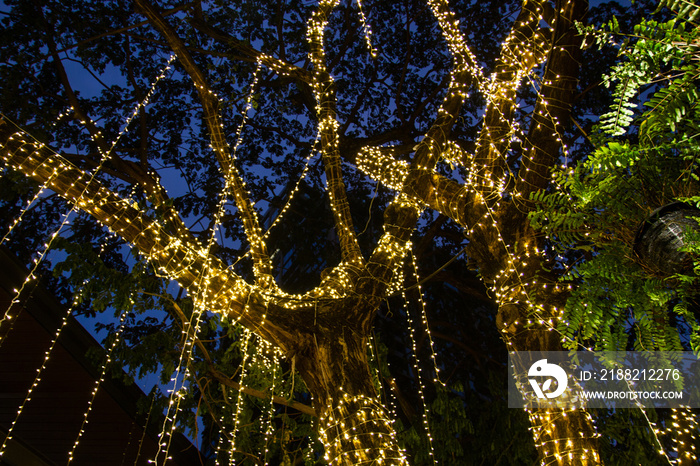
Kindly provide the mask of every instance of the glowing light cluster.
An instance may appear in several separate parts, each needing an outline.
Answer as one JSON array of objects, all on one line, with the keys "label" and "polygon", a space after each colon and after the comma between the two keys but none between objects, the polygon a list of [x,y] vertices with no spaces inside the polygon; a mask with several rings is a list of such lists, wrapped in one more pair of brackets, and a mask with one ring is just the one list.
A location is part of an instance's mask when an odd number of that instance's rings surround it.
[{"label": "glowing light cluster", "polygon": [[365,147],[358,153],[356,162],[357,168],[367,174],[380,174],[382,178],[377,180],[387,187],[398,191],[402,190],[406,179],[409,173],[409,164],[404,161],[397,160],[392,156],[384,153],[392,148],[369,147]]},{"label": "glowing light cluster", "polygon": [[[593,419],[589,413],[582,409],[573,408],[568,410],[529,410],[528,412],[531,422],[531,428],[536,447],[541,455],[541,465],[558,464],[571,464],[574,460],[583,464],[591,464],[596,465],[601,463],[597,450],[587,448],[581,445],[581,441],[585,438],[583,432],[579,432],[572,424],[570,417],[575,416],[579,417],[583,416],[586,421],[594,424]],[[564,432],[568,433],[569,437],[559,437]],[[596,432],[592,438],[596,439],[601,436]]]},{"label": "glowing light cluster", "polygon": [[371,464],[408,465],[404,452],[397,450],[397,444],[392,422],[387,416],[384,408],[377,399],[359,395],[354,397],[344,392],[342,398],[338,401],[336,406],[328,406],[325,410],[325,415],[320,417],[321,426],[319,430],[320,438],[325,447],[325,459],[329,465],[366,465]]},{"label": "glowing light cluster", "polygon": [[[185,230],[178,230],[184,238],[166,237],[164,226],[155,221],[144,222],[125,214],[135,209],[128,201],[114,201],[103,188],[73,196],[75,207],[113,212],[101,221],[125,237],[144,242],[136,246],[170,278],[178,280],[192,291],[195,307],[191,321],[185,323],[181,353],[159,442],[158,462],[161,453],[168,458],[169,439],[189,375],[187,366],[203,313],[206,309],[227,310],[232,303],[248,302],[253,293],[265,303],[278,302],[291,311],[323,298],[343,299],[352,292],[356,277],[363,271],[364,261],[356,240],[342,177],[339,149],[339,125],[335,110],[334,80],[326,68],[323,38],[331,11],[339,4],[339,0],[322,0],[308,23],[307,39],[313,72],[302,70],[262,53],[258,54],[258,65],[242,116],[245,124],[261,63],[282,76],[296,75],[311,83],[316,101],[317,137],[326,171],[327,189],[344,260],[322,279],[321,286],[303,296],[290,296],[275,287],[264,238],[243,179],[235,166],[235,152],[241,142],[243,124],[238,128],[233,149],[228,146],[218,114],[218,97],[193,70],[193,80],[202,100],[213,151],[219,161],[225,181],[209,242],[203,246],[187,237]],[[455,118],[471,84],[486,96],[487,105],[484,127],[477,140],[475,156],[470,156],[443,135],[443,126],[437,123],[420,143],[421,155],[410,169],[427,172],[441,183],[433,168],[438,160],[467,169],[466,183],[443,206],[449,206],[447,214],[464,211],[469,202],[476,208],[468,234],[483,233],[497,243],[493,248],[499,269],[491,288],[501,309],[511,306],[526,310],[502,326],[503,338],[511,346],[517,333],[532,324],[553,330],[561,313],[554,306],[541,306],[536,299],[548,284],[537,282],[527,265],[541,254],[535,245],[510,246],[503,237],[499,223],[500,202],[519,200],[533,185],[525,176],[540,163],[536,147],[523,151],[522,182],[512,189],[513,174],[507,169],[513,141],[530,145],[513,115],[516,91],[526,79],[538,91],[557,82],[532,78],[532,72],[546,57],[550,49],[547,34],[541,34],[544,0],[524,2],[520,21],[504,42],[497,72],[487,78],[466,43],[459,25],[446,0],[427,0],[454,60],[448,92],[437,118],[440,123]],[[406,458],[398,449],[391,422],[377,399],[346,394],[321,416],[321,435],[329,464],[406,464]],[[210,254],[229,197],[233,195],[244,225],[254,263],[257,285],[250,285],[212,260]],[[573,458],[598,462],[597,452],[579,448],[578,437],[557,437],[558,433],[566,433],[567,415],[585,416],[592,425],[590,415],[580,411],[562,412],[531,412],[534,437],[546,460],[565,463]],[[386,288],[390,293],[400,290],[403,277],[400,265],[410,250],[404,226],[387,224],[369,263],[388,270]],[[410,164],[394,159],[391,148],[366,147],[357,156],[357,166],[394,190],[405,191]],[[558,105],[540,96],[535,112],[538,123],[566,150],[559,132],[560,124],[549,109]],[[59,173],[73,169],[55,160],[39,162],[29,171],[30,162],[19,168],[28,174],[52,169],[48,186]],[[416,215],[428,201],[400,194],[391,206]],[[359,0],[358,9],[370,53],[375,57],[370,30]],[[421,297],[422,321],[428,333],[437,377],[438,371],[424,305]],[[231,438],[231,460],[234,450],[241,396],[240,391]],[[424,407],[424,423],[433,451],[422,380],[419,391]],[[95,176],[81,171],[75,182],[88,187]],[[367,438],[380,439],[378,456],[368,450]],[[415,329],[411,322],[410,331],[415,355]],[[248,311],[247,303],[237,316],[245,316]],[[264,312],[256,328],[265,324]],[[273,224],[286,212],[289,201]],[[175,214],[167,221],[178,224]],[[420,376],[420,366],[416,360],[415,367]]]}]

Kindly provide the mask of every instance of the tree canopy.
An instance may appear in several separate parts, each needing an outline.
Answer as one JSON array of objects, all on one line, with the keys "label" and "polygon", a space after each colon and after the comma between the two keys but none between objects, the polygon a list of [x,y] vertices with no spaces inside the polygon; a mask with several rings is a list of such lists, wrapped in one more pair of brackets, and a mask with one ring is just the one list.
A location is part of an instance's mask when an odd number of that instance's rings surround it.
[{"label": "tree canopy", "polygon": [[[240,2],[6,0],[0,42],[2,185],[3,243],[30,265],[30,280],[50,270],[44,280],[79,315],[113,312],[117,320],[97,319],[117,360],[135,377],[157,372],[171,393],[155,398],[154,412],[164,411],[159,464],[168,456],[168,432],[177,425],[188,428],[212,462],[263,464],[476,463],[617,464],[616,455],[656,455],[662,463],[673,438],[658,440],[648,416],[600,413],[597,425],[588,411],[508,410],[505,406],[505,351],[558,351],[580,347],[666,349],[697,348],[693,273],[666,276],[633,254],[636,228],[652,211],[672,201],[698,202],[695,153],[697,81],[695,9],[669,2],[678,11],[672,22],[644,20],[622,46],[611,44],[654,6],[642,1],[627,9],[612,1],[588,12],[587,1],[306,1]],[[632,102],[640,88],[651,110],[636,114]],[[0,325],[9,328],[13,317],[4,310]],[[601,84],[621,82],[609,93]]]}]

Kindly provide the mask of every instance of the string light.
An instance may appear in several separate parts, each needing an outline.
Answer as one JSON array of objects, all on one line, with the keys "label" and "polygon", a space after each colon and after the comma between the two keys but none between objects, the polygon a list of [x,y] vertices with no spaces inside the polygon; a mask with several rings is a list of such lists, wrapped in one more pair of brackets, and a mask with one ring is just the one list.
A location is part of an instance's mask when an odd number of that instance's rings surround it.
[{"label": "string light", "polygon": [[[201,319],[213,297],[208,294],[212,291],[209,286],[211,269],[208,262],[198,279],[197,292],[193,297],[194,307],[192,319],[185,323],[184,342],[174,377],[170,378],[173,384],[164,421],[159,438],[160,449],[153,461],[156,465],[162,452],[166,463],[168,458],[168,453],[172,438],[170,434],[175,428],[175,423],[181,400],[185,397],[185,383],[189,376],[189,364],[194,346],[194,341],[198,333]],[[211,135],[212,149],[219,152],[219,158],[230,157],[230,163],[224,165],[225,185],[219,197],[219,201],[213,221],[213,227],[203,254],[208,256],[216,240],[216,236],[226,211],[226,203],[230,194],[233,194],[239,207],[243,204],[249,205],[249,196],[242,198],[241,189],[245,187],[233,162],[235,160],[236,152],[242,141],[243,130],[252,106],[252,101],[262,64],[258,62],[242,114],[243,119],[236,132],[236,141],[230,153],[224,137],[221,132],[222,124],[215,126],[217,133]],[[250,238],[252,250],[258,250],[258,260],[256,260],[256,275],[259,279],[267,276],[262,257],[264,249],[257,222],[249,221],[249,230],[254,237]],[[237,426],[235,424],[232,437],[231,456],[235,447],[235,434]],[[182,382],[178,378],[184,364]],[[271,281],[264,280],[267,286],[273,285]],[[201,94],[205,91],[200,85]],[[213,98],[218,98],[214,93]],[[166,427],[170,422],[170,428]]]},{"label": "string light", "polygon": [[[502,52],[503,60],[513,75],[505,79],[506,72],[486,78],[463,39],[458,23],[445,1],[429,0],[428,3],[440,26],[455,64],[447,99],[462,101],[468,96],[465,75],[475,81],[478,89],[486,95],[490,114],[496,114],[506,126],[505,132],[491,132],[486,124],[477,142],[476,154],[471,157],[454,143],[433,143],[427,136],[421,144],[437,157],[453,166],[461,165],[469,170],[468,184],[448,203],[450,213],[476,199],[481,217],[468,231],[490,231],[498,241],[505,259],[491,287],[501,308],[524,306],[531,324],[553,329],[561,313],[554,307],[546,309],[533,300],[540,285],[527,274],[527,261],[538,254],[536,246],[513,247],[507,244],[500,231],[497,212],[501,201],[525,197],[520,190],[506,192],[511,174],[488,168],[506,162],[512,140],[524,136],[518,126],[498,104],[508,101],[520,84],[547,55],[548,43],[532,43],[542,17],[542,1],[524,2],[533,13],[520,25],[533,36],[527,41],[514,34],[506,39]],[[160,241],[160,226],[157,222],[132,227],[143,227],[138,236],[156,237],[146,257],[161,265],[166,276],[194,285],[198,292],[195,301],[194,325],[186,324],[181,364],[187,361],[186,350],[190,352],[205,305],[231,302],[250,296],[254,291],[265,300],[283,302],[288,309],[301,309],[313,299],[342,299],[348,296],[363,262],[354,234],[342,183],[338,150],[338,123],[334,112],[333,79],[325,68],[323,37],[329,13],[339,1],[322,1],[309,22],[307,35],[313,67],[313,88],[317,103],[318,133],[328,180],[327,188],[343,251],[343,260],[317,289],[302,296],[291,297],[277,290],[267,271],[264,256],[264,237],[256,226],[253,215],[241,213],[254,256],[257,287],[245,284],[242,280],[234,279],[225,294],[211,282],[229,279],[208,260],[212,238],[206,248],[178,239]],[[387,450],[392,459],[405,462],[405,458],[397,453],[395,440],[383,432],[392,432],[389,421],[379,422],[387,416],[374,398],[345,396],[338,406],[328,406],[322,435],[330,464],[357,460],[356,465],[366,461],[367,453],[360,447],[351,450],[347,446],[363,443],[348,427],[364,422],[365,415],[375,423],[386,450],[382,449],[381,462]],[[393,149],[364,148],[358,157],[358,165],[370,172],[381,172],[380,181],[399,191],[405,189],[411,171],[435,173],[430,163],[413,167],[384,155]],[[226,186],[221,198],[223,203],[231,189],[240,211],[244,212],[249,198],[230,158],[218,123],[212,133],[212,148],[223,162]],[[401,236],[387,227],[375,250],[375,263],[395,264],[409,252],[408,242],[400,240]],[[403,193],[391,205],[418,212],[427,203],[425,199]],[[551,432],[561,420],[537,413],[532,415],[534,430]],[[553,135],[561,144],[558,121],[551,115],[547,101],[543,99],[537,114],[555,129]],[[512,336],[527,322],[504,322],[502,329],[507,344],[512,344]],[[258,64],[263,63],[280,73],[294,72],[262,54]],[[553,449],[552,455],[558,460],[577,452],[566,439],[564,449]],[[386,289],[396,289],[400,272],[392,271]],[[533,155],[525,153],[523,172],[538,161]],[[181,391],[172,390],[169,405],[179,405]],[[203,260],[206,265],[193,280],[188,274]],[[204,95],[217,97],[200,83],[198,90]],[[81,195],[75,204],[81,207],[90,202]],[[447,118],[448,111],[441,107],[438,118]],[[532,85],[551,86],[551,82],[533,81]],[[486,153],[492,163],[479,166]],[[358,4],[364,28],[365,19],[359,0]],[[370,35],[365,31],[366,38],[371,51]],[[531,44],[530,48],[520,48],[520,43]],[[541,443],[540,447],[549,450],[549,444]],[[126,212],[130,206],[125,204],[120,212]],[[217,219],[213,231],[220,227]],[[427,329],[425,311],[422,318]]]},{"label": "string light", "polygon": [[[391,420],[387,418],[385,409],[377,399],[364,396],[352,396],[343,392],[342,397],[335,406],[329,405],[324,410],[325,415],[320,417],[321,425],[319,429],[320,439],[325,447],[325,454],[324,458],[330,466],[351,464],[355,465],[382,464],[408,464],[404,452],[396,449],[396,440]],[[380,443],[379,448],[374,452],[376,442]]]},{"label": "string light", "polygon": [[269,465],[268,461],[269,445],[270,438],[272,433],[275,414],[274,398],[277,379],[277,369],[280,363],[277,352],[273,348],[272,363],[272,372],[270,392],[270,399],[269,408],[265,430],[264,439],[264,453],[263,458],[265,466]]},{"label": "string light", "polygon": [[423,413],[422,420],[429,446],[429,455],[434,465],[436,462],[432,436],[430,431],[429,414],[429,410],[427,402],[425,398],[425,390],[416,341],[415,330],[414,324],[410,314],[409,303],[405,290],[402,290],[402,296],[404,303],[404,309],[406,314],[414,364],[413,365],[416,372],[416,376],[418,383],[418,392],[423,408]]},{"label": "string light", "polygon": [[63,317],[59,326],[53,338],[50,343],[40,367],[37,369],[35,377],[16,413],[15,418],[10,425],[4,440],[0,447],[0,459],[5,451],[9,442],[13,439],[14,430],[24,409],[31,399],[32,395],[34,391],[41,381],[41,376],[47,365],[58,339],[67,323],[72,313],[79,303],[83,300],[85,287],[89,280],[84,280],[81,287],[75,294],[71,304],[68,308],[66,313]]},{"label": "string light", "polygon": [[410,254],[416,287],[417,287],[417,293],[419,305],[421,312],[421,322],[428,338],[432,362],[434,367],[435,373],[434,382],[444,386],[446,385],[440,380],[440,370],[438,366],[437,361],[432,334],[430,330],[430,326],[428,321],[425,300],[424,302],[420,278],[418,272],[418,267],[415,255],[411,250]]},{"label": "string light", "polygon": [[[235,464],[234,454],[236,450],[236,439],[239,429],[241,420],[240,418],[243,407],[244,399],[242,390],[239,390],[236,401],[233,423],[231,430],[230,443],[230,464]],[[251,347],[250,342],[252,335],[250,331],[244,328],[243,331],[243,340],[242,345],[243,357],[239,367],[241,372],[239,382],[241,386],[244,386],[248,370],[247,363],[251,353]]]},{"label": "string light", "polygon": [[[175,58],[173,53],[161,73],[155,80],[143,100],[137,104],[131,114],[126,120],[121,131],[115,139],[108,151],[104,152],[100,149],[101,157],[99,162],[89,178],[88,185],[94,180],[97,174],[101,171],[102,167],[111,156],[112,152],[118,143],[122,136],[127,130],[131,122],[138,114],[141,109],[146,105],[152,96],[159,81],[166,76]],[[38,268],[40,263],[46,255],[55,239],[67,223],[70,215],[85,202],[84,198],[86,194],[84,189],[65,215],[58,229],[54,232],[37,259],[24,282],[11,302],[18,302],[21,294],[27,283],[34,278],[34,274]],[[58,176],[59,171],[54,171],[46,180],[44,184],[48,186],[53,184],[54,179]],[[9,306],[0,320],[0,325],[8,318]],[[37,141],[39,148],[45,148],[44,144]],[[90,135],[94,139],[102,135]],[[3,339],[0,335],[0,345]],[[19,149],[23,151],[24,147]]]},{"label": "string light", "polygon": [[[76,439],[68,455],[68,465],[72,462],[77,448],[84,433],[85,427],[88,422],[88,417],[93,407],[93,404],[100,386],[103,383],[106,376],[108,365],[111,363],[114,351],[120,342],[121,335],[125,328],[125,323],[127,315],[127,310],[124,310],[121,314],[119,321],[120,323],[118,330],[115,332],[112,343],[107,351],[104,364],[103,362],[101,373],[95,384],[91,393],[91,397],[88,403],[87,411],[84,413],[82,422]],[[130,301],[133,307],[133,300],[130,296]]]},{"label": "string light", "polygon": [[372,32],[370,28],[364,13],[361,0],[356,0],[359,15],[361,24],[363,29],[365,40],[368,50],[373,59],[377,57],[377,53],[374,47],[373,47],[371,38]]}]

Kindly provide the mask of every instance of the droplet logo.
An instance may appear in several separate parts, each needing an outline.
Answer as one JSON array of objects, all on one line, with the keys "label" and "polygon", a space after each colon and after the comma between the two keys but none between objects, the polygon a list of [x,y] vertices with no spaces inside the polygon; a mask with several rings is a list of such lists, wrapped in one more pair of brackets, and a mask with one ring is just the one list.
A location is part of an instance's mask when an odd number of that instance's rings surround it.
[{"label": "droplet logo", "polygon": [[[568,382],[566,373],[561,367],[556,364],[547,363],[547,359],[541,359],[532,364],[528,372],[528,377],[548,377],[540,387],[537,379],[529,378],[529,381],[538,398],[542,399],[549,398],[555,398],[563,394],[567,387]],[[549,392],[553,379],[557,384],[557,388],[553,391]]]}]

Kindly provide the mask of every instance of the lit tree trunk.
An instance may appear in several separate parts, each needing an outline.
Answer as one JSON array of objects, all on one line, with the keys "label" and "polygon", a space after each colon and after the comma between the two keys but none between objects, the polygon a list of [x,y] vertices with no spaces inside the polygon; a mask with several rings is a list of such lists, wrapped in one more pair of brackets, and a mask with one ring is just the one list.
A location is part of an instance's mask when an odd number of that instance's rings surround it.
[{"label": "lit tree trunk", "polygon": [[365,315],[370,316],[374,314],[378,302],[352,299],[340,304],[333,304],[327,310],[321,305],[318,310],[317,333],[305,337],[305,341],[299,343],[303,345],[295,354],[295,364],[314,398],[314,405],[319,415],[320,425],[319,432],[321,440],[325,446],[325,459],[331,464],[401,464],[406,461],[399,448],[391,422],[374,386],[367,359],[369,327],[369,319],[359,325],[346,317],[356,315],[358,310],[363,310]]},{"label": "lit tree trunk", "polygon": [[[574,21],[582,19],[587,9],[587,1],[556,1],[555,9],[546,1],[525,2],[513,29],[505,42],[491,82],[493,91],[487,103],[483,126],[477,142],[477,154],[471,159],[463,154],[463,164],[473,181],[460,185],[439,175],[424,164],[414,165],[413,169],[395,160],[391,151],[380,148],[363,148],[356,156],[357,165],[374,178],[405,193],[453,219],[464,228],[470,241],[468,253],[475,262],[485,282],[491,289],[498,305],[497,324],[509,351],[563,351],[561,341],[554,329],[559,319],[563,296],[556,288],[556,277],[543,277],[542,267],[544,239],[530,228],[527,215],[534,208],[529,199],[530,194],[551,185],[551,173],[562,153],[564,123],[568,122],[578,76],[581,37],[576,32]],[[590,415],[583,409],[565,413],[549,410],[538,410],[530,413],[533,434],[542,464],[600,464],[596,430]],[[520,148],[512,147],[516,91],[525,75],[541,63],[546,63],[541,89],[531,119],[531,125]],[[515,176],[509,175],[507,155],[520,150],[520,168]],[[436,144],[447,159],[454,160],[455,156],[443,140]],[[544,20],[552,26],[547,30],[541,29],[540,24]],[[449,123],[443,127],[444,133],[449,132]]]}]

